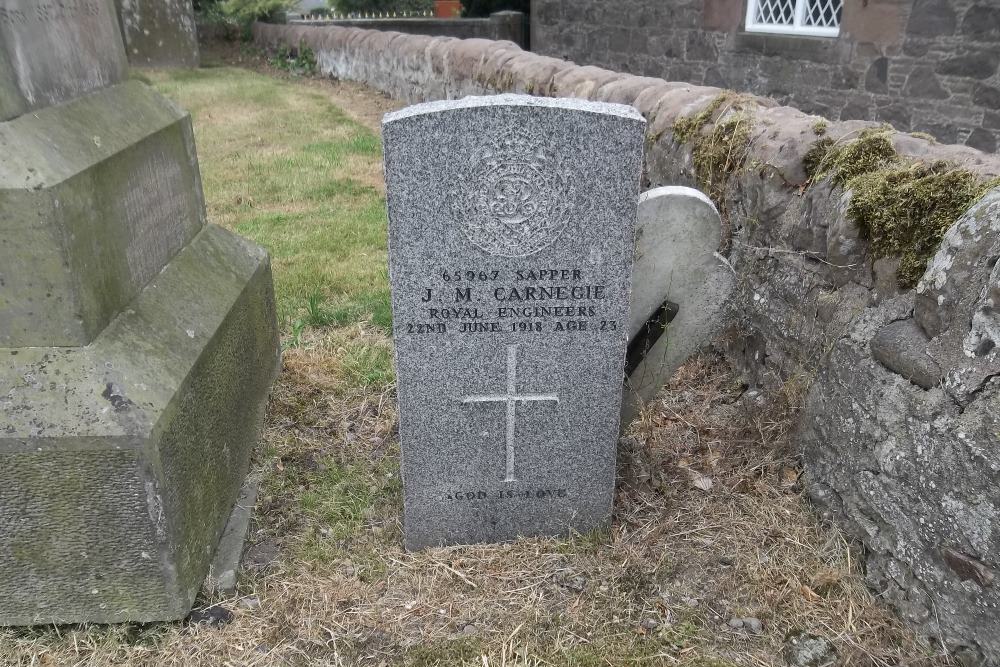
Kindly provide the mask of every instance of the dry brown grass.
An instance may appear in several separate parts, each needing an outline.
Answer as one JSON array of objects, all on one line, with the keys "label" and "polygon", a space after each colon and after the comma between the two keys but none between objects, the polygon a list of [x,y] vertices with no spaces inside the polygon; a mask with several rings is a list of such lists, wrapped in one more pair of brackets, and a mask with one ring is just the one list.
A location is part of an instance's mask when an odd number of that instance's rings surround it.
[{"label": "dry brown grass", "polygon": [[[264,448],[256,465],[264,483],[251,542],[277,545],[279,559],[267,567],[248,567],[237,598],[203,602],[233,611],[233,621],[221,628],[200,625],[32,630],[0,634],[0,655],[13,665],[487,665],[782,665],[781,650],[787,633],[800,629],[831,639],[846,665],[932,664],[938,662],[881,607],[863,585],[853,554],[838,531],[820,526],[800,496],[796,460],[788,453],[789,396],[775,396],[761,403],[746,400],[736,379],[718,359],[706,355],[689,362],[624,439],[613,527],[610,533],[406,553],[401,546],[401,502],[394,400],[390,383],[358,385],[343,364],[351,345],[383,335],[363,324],[307,333],[300,348],[290,350],[270,407]],[[729,628],[729,618],[752,616],[762,620],[760,636]]]}]

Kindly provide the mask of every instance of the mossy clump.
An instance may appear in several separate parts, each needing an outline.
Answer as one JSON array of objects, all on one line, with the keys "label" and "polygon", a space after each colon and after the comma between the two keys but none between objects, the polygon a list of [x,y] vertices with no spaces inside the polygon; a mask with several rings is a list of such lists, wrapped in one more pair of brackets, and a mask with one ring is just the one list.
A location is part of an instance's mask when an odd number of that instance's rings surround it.
[{"label": "mossy clump", "polygon": [[813,124],[812,129],[813,133],[817,136],[823,136],[826,134],[828,127],[828,122],[824,119],[820,119]]},{"label": "mossy clump", "polygon": [[679,143],[688,143],[710,122],[723,103],[732,98],[732,94],[727,91],[713,99],[711,103],[701,111],[693,115],[678,118],[673,124],[673,139]]},{"label": "mossy clump", "polygon": [[[723,199],[724,189],[729,177],[744,166],[751,138],[752,116],[746,109],[743,98],[727,91],[714,98],[711,103],[699,112],[690,116],[678,118],[673,125],[673,138],[676,142],[693,144],[691,151],[698,185],[716,204],[721,210],[725,209]],[[704,131],[717,115],[721,116],[708,133]],[[725,103],[728,107],[719,114]]]},{"label": "mossy clump", "polygon": [[936,251],[946,231],[998,181],[985,182],[973,173],[944,162],[929,164],[906,161],[896,151],[892,143],[893,130],[886,128],[873,128],[864,131],[852,142],[839,144],[827,136],[816,142],[803,158],[806,172],[812,183],[826,176],[852,194],[847,214],[869,242],[874,258],[897,257],[901,260],[897,275],[901,287],[914,287],[924,272],[928,261]]},{"label": "mossy clump", "polygon": [[820,177],[828,156],[835,143],[833,139],[829,137],[824,137],[814,143],[806,153],[803,158],[804,169],[811,182],[814,181]]},{"label": "mossy clump", "polygon": [[936,138],[932,135],[926,132],[916,131],[918,132],[912,132],[910,133],[912,137],[923,139],[933,144],[937,144],[938,142]]},{"label": "mossy clump", "polygon": [[856,140],[840,147],[834,147],[819,169],[831,172],[834,183],[844,186],[857,176],[870,173],[897,164],[900,158],[892,142],[892,129],[869,129],[862,132]]},{"label": "mossy clump", "polygon": [[730,176],[743,167],[747,155],[751,137],[752,118],[749,113],[740,111],[717,123],[709,134],[700,136],[695,140],[692,152],[693,161],[699,186],[720,207],[724,194],[724,187]]},{"label": "mossy clump", "polygon": [[902,287],[914,287],[925,271],[927,263],[936,251],[948,229],[997,182],[985,183],[973,173],[939,161],[933,165],[917,164],[877,170],[855,177],[847,185],[853,192],[847,213],[870,241],[873,257],[900,257],[897,277]]},{"label": "mossy clump", "polygon": [[872,172],[899,163],[900,159],[892,143],[892,129],[871,128],[863,131],[856,140],[845,144],[838,143],[828,136],[816,141],[803,158],[806,173],[812,183],[829,175],[836,184],[844,186],[852,179],[859,175]]}]

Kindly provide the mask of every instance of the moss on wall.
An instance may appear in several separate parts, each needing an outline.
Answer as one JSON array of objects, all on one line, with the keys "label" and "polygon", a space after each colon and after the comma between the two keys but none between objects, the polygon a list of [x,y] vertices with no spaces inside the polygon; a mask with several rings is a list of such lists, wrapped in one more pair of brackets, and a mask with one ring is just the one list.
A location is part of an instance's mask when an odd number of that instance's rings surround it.
[{"label": "moss on wall", "polygon": [[873,257],[901,257],[897,274],[900,284],[905,287],[914,287],[925,271],[927,263],[937,250],[947,230],[994,185],[1000,184],[1000,180],[985,183],[969,171],[942,162],[929,165],[920,164],[882,169],[860,175],[847,184],[853,193],[848,209],[848,214],[870,241]]},{"label": "moss on wall", "polygon": [[679,143],[688,143],[711,121],[724,102],[732,98],[732,93],[725,91],[717,97],[701,111],[693,115],[679,117],[673,124],[673,139]]},{"label": "moss on wall", "polygon": [[[678,118],[673,125],[673,139],[679,143],[690,143],[696,178],[700,188],[715,202],[720,211],[724,211],[724,190],[730,176],[742,169],[749,151],[753,118],[749,108],[748,98],[726,91],[719,95],[707,106],[696,114]],[[716,121],[709,132],[705,128],[714,120]]]},{"label": "moss on wall", "polygon": [[827,137],[816,142],[804,157],[805,169],[812,183],[828,176],[834,183],[853,193],[846,213],[869,242],[873,258],[897,257],[901,260],[896,276],[903,288],[914,287],[926,269],[927,263],[936,251],[946,231],[977,201],[991,188],[1000,184],[1000,180],[985,181],[969,171],[943,161],[928,164],[904,160],[894,149],[891,128],[873,128],[864,131],[853,141],[841,145]]},{"label": "moss on wall", "polygon": [[724,197],[724,190],[729,177],[739,171],[746,161],[750,140],[750,131],[753,120],[748,112],[738,111],[715,125],[710,133],[698,136],[691,150],[699,185],[721,209]]}]

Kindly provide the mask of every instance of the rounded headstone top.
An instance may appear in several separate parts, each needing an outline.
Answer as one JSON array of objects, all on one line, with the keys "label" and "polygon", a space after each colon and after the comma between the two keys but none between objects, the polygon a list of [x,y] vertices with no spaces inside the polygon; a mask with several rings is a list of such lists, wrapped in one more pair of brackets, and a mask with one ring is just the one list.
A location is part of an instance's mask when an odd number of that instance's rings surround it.
[{"label": "rounded headstone top", "polygon": [[645,123],[643,116],[632,106],[614,103],[598,102],[574,98],[553,98],[514,94],[501,94],[489,96],[470,96],[456,100],[443,100],[417,104],[386,114],[383,119],[383,125],[407,118],[445,111],[489,107],[505,107],[514,106],[564,109],[617,116]]}]

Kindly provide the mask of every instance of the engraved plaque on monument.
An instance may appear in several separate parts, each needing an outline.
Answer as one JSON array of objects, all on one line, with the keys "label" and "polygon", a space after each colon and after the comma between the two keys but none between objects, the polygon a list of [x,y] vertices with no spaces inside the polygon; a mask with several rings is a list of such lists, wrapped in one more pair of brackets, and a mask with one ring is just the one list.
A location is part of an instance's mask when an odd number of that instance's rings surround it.
[{"label": "engraved plaque on monument", "polygon": [[605,526],[610,518],[628,322],[637,202],[645,121],[632,107],[573,100],[504,95],[422,104],[386,115],[383,126],[389,219],[389,257],[400,412],[407,548],[507,540],[521,536],[561,535]]},{"label": "engraved plaque on monument", "polygon": [[127,62],[115,19],[112,0],[1,0],[0,5],[0,121],[8,120],[26,112],[62,103],[85,94],[124,81],[127,76]]}]

